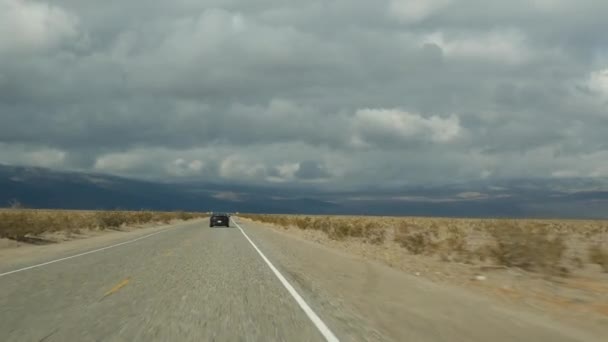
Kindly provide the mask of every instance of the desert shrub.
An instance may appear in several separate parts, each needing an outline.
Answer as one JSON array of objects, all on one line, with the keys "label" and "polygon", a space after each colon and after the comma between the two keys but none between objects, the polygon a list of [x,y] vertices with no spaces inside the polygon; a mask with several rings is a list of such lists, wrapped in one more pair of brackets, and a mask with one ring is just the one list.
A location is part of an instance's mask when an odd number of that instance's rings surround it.
[{"label": "desert shrub", "polygon": [[584,260],[577,256],[571,258],[571,264],[575,266],[573,267],[580,269],[584,267]]},{"label": "desert shrub", "polygon": [[167,223],[174,219],[188,219],[204,216],[198,213],[182,213],[178,212],[170,213],[143,211],[134,212],[124,211],[99,211],[95,212],[77,211],[12,209],[0,211],[0,238],[8,238],[23,241],[26,237],[39,235],[45,232],[65,231],[71,233],[77,232],[81,229],[93,228],[106,229],[116,229],[124,225],[139,224],[149,222],[162,222]]},{"label": "desert shrub", "polygon": [[295,219],[295,226],[296,226],[300,229],[304,230],[308,229],[311,224],[312,220],[310,217],[305,217],[303,218],[299,217]]},{"label": "desert shrub", "polygon": [[485,261],[492,258],[493,256],[493,247],[489,245],[484,245],[473,249],[471,252],[479,261]]},{"label": "desert shrub", "polygon": [[357,238],[363,237],[368,226],[366,223],[360,220],[350,222],[351,221],[346,221],[349,222],[349,237],[350,236]]},{"label": "desert shrub", "polygon": [[491,255],[498,264],[510,267],[519,267],[526,270],[533,271],[540,271],[552,274],[559,274],[564,273],[565,269],[560,266],[561,260],[567,248],[563,240],[559,235],[551,238],[545,233],[545,229],[535,230],[529,230],[514,223],[506,222],[501,225],[495,226],[491,231],[492,236],[494,237],[495,243],[491,248]]},{"label": "desert shrub", "polygon": [[414,254],[419,254],[433,252],[436,248],[436,243],[433,241],[431,232],[426,231],[420,231],[407,234],[400,234],[395,236],[394,240],[403,247],[409,251]]},{"label": "desert shrub", "polygon": [[181,211],[176,211],[178,212],[174,212],[174,218],[177,219],[187,221],[185,220],[190,220],[196,218],[196,215],[193,213]]},{"label": "desert shrub", "polygon": [[457,234],[455,235],[451,235],[445,240],[445,244],[450,252],[459,253],[465,252],[467,249],[467,245],[465,237],[463,234]]},{"label": "desert shrub", "polygon": [[69,231],[76,230],[80,228],[85,228],[85,226],[79,226],[86,222],[86,217],[81,214],[77,213],[61,212],[56,212],[54,213],[45,213],[46,218],[44,220],[45,231]]},{"label": "desert shrub", "polygon": [[20,241],[26,240],[26,237],[39,235],[45,232],[64,231],[74,231],[80,228],[79,224],[83,222],[87,218],[82,214],[78,213],[70,214],[69,212],[34,210],[6,210],[0,212],[0,238],[7,238]]},{"label": "desert shrub", "polygon": [[250,219],[264,223],[275,223],[275,221],[271,215],[264,215],[256,214],[254,215],[251,214],[247,215],[241,215],[241,217],[249,218]]},{"label": "desert shrub", "polygon": [[365,224],[363,228],[363,234],[365,241],[370,244],[378,245],[384,243],[386,239],[386,229],[382,226],[377,223],[368,222],[370,223]]},{"label": "desert shrub", "polygon": [[400,235],[408,235],[415,227],[410,223],[406,221],[400,221],[395,227],[395,236]]},{"label": "desert shrub", "polygon": [[437,244],[433,241],[433,237],[437,234],[436,230],[425,229],[419,226],[406,221],[402,221],[394,228],[394,241],[413,254],[429,253],[433,251],[437,248]]},{"label": "desert shrub", "polygon": [[7,238],[17,240],[21,240],[29,233],[30,233],[29,229],[28,218],[24,212],[10,211],[6,211],[4,212],[0,212],[0,238]]},{"label": "desert shrub", "polygon": [[155,215],[154,221],[159,222],[166,224],[170,223],[172,220],[173,219],[175,218],[173,213],[161,212],[156,212]]},{"label": "desert shrub", "polygon": [[140,211],[132,214],[135,216],[135,217],[138,224],[144,224],[150,222],[154,220],[154,213],[149,211]]},{"label": "desert shrub", "polygon": [[597,264],[601,266],[604,272],[608,272],[608,251],[603,249],[598,245],[592,245],[594,246],[589,247],[589,261],[593,263]]},{"label": "desert shrub", "polygon": [[348,223],[343,221],[337,221],[331,222],[330,220],[329,226],[330,224],[330,228],[325,231],[330,239],[338,240],[342,240],[346,238],[348,236],[349,232],[349,228],[350,228]]},{"label": "desert shrub", "polygon": [[361,233],[363,228],[356,223],[349,221],[351,220],[323,218],[318,224],[319,230],[326,232],[329,238],[336,240],[342,240],[348,237],[359,237],[363,235]]},{"label": "desert shrub", "polygon": [[332,221],[330,217],[322,217],[317,220],[317,224],[318,230],[320,230],[328,234],[331,230],[332,226]]},{"label": "desert shrub", "polygon": [[96,213],[96,217],[98,224],[99,229],[106,229],[108,228],[113,229],[121,227],[126,221],[126,216],[119,211],[101,211]]},{"label": "desert shrub", "polygon": [[329,218],[327,217],[317,217],[312,220],[310,225],[310,229],[315,230],[317,230],[327,232],[329,231],[331,227],[331,223]]},{"label": "desert shrub", "polygon": [[448,259],[452,261],[471,263],[477,258],[482,260],[478,250],[469,250],[467,245],[466,236],[463,231],[449,233],[448,237],[440,241],[436,241],[431,238],[428,247],[424,248],[424,252],[432,252],[436,249],[441,252],[440,256],[442,260]]}]

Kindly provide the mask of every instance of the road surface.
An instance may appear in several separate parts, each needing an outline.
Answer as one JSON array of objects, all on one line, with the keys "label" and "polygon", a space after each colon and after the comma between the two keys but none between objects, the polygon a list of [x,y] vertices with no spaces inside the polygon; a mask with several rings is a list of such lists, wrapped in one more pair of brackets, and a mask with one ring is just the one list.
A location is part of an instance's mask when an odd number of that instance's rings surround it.
[{"label": "road surface", "polygon": [[331,340],[354,341],[600,341],[598,337],[556,323],[455,289],[442,287],[392,269],[347,255],[261,227],[248,221],[241,222],[239,228],[209,228],[206,221],[199,220],[154,230],[143,229],[111,243],[100,240],[99,245],[68,251],[50,250],[28,258],[21,256],[12,260],[0,260],[0,341],[318,341]]}]

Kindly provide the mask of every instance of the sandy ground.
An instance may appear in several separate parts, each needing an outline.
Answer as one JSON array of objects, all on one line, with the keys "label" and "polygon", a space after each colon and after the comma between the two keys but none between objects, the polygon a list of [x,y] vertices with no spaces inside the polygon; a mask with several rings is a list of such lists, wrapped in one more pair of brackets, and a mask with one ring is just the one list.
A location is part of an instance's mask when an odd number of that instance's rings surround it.
[{"label": "sandy ground", "polygon": [[518,268],[507,268],[478,263],[469,264],[443,260],[438,256],[413,255],[392,241],[387,241],[380,245],[370,245],[354,238],[349,238],[340,241],[329,239],[325,233],[314,230],[303,230],[293,227],[284,227],[271,224],[260,224],[247,219],[241,219],[245,222],[309,241],[370,260],[376,261],[412,275],[440,284],[456,285],[462,288],[529,309],[544,315],[548,314],[557,319],[589,329],[599,329],[603,326],[608,328],[608,273],[602,272],[600,265],[586,264],[566,277],[548,276],[523,270]]}]

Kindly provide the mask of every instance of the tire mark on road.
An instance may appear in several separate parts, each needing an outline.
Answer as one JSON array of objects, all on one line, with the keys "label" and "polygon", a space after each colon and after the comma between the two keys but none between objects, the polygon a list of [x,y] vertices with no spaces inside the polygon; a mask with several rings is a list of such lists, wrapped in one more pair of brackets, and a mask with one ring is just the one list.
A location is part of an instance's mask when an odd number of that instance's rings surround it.
[{"label": "tire mark on road", "polygon": [[39,342],[43,342],[45,341],[53,335],[60,329],[58,328],[55,329],[51,332],[45,336],[40,339]]}]

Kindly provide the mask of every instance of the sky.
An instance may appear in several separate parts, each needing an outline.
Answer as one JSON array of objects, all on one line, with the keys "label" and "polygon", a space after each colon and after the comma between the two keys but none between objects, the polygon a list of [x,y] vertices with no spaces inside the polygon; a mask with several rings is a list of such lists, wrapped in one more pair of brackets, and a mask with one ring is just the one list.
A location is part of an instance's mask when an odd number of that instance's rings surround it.
[{"label": "sky", "polygon": [[292,1],[280,0],[167,0],[45,1],[0,0],[0,163],[114,174],[145,179],[192,180],[259,185],[345,190],[526,178],[608,178],[608,1],[587,0],[375,0]]}]

